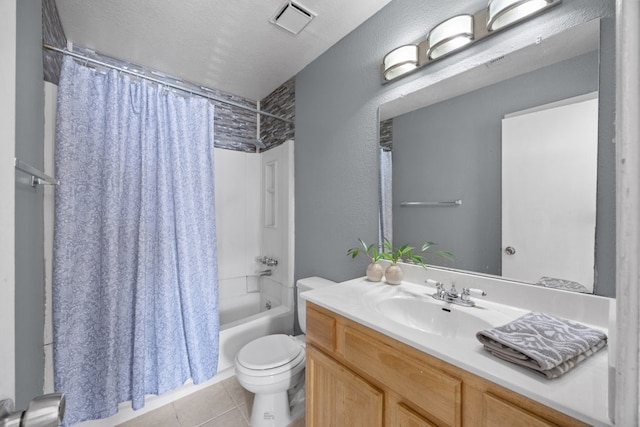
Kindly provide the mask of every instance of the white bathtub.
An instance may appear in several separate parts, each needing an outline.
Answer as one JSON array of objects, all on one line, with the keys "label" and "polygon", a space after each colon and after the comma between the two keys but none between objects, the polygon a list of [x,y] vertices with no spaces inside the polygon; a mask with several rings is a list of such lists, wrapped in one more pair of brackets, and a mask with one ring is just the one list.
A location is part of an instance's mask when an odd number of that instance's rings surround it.
[{"label": "white bathtub", "polygon": [[[220,320],[221,329],[227,329],[239,323],[238,321],[252,316],[258,314],[266,309],[266,301],[270,301],[269,305],[274,304],[268,298],[262,297],[260,292],[252,292],[240,296],[230,297],[221,297],[219,304]],[[265,300],[265,305],[262,307],[262,300]]]}]

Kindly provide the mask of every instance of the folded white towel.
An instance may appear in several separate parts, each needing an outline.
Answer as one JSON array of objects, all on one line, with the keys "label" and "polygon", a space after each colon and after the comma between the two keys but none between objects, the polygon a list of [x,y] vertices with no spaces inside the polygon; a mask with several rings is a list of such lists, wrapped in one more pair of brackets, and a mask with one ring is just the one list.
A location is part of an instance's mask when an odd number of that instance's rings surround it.
[{"label": "folded white towel", "polygon": [[477,332],[476,336],[486,349],[499,358],[530,368],[550,378],[555,378],[564,374],[606,345],[608,337],[602,332],[579,323],[542,313],[531,312],[503,326]]}]

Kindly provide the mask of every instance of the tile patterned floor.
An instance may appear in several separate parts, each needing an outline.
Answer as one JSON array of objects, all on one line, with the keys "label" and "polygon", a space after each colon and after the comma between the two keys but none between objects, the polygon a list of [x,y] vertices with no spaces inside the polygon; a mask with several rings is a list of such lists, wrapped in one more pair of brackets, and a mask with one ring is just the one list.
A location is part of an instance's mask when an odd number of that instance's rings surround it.
[{"label": "tile patterned floor", "polygon": [[175,427],[248,427],[251,406],[253,402],[253,394],[243,389],[234,376],[155,410],[119,425],[118,427],[148,427],[152,426]]},{"label": "tile patterned floor", "polygon": [[[234,376],[225,380],[143,415],[122,424],[116,427],[149,427],[153,426],[172,427],[248,427],[251,408],[253,401],[253,394],[245,390],[237,381],[236,377]],[[291,427],[304,427],[304,418],[293,423]]]}]

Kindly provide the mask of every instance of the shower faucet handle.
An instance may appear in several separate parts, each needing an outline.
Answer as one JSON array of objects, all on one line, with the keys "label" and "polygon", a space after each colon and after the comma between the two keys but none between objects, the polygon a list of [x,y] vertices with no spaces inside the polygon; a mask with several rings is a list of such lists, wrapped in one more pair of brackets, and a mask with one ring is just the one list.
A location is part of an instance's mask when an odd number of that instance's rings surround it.
[{"label": "shower faucet handle", "polygon": [[278,265],[278,260],[275,258],[270,257],[266,256],[259,256],[256,260],[264,265],[271,267],[274,267]]}]

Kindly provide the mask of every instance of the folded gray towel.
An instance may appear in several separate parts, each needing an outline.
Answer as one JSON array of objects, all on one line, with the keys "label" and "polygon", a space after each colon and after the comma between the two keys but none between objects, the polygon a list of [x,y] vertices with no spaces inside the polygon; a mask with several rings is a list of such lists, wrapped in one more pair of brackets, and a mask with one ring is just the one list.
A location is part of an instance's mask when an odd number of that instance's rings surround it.
[{"label": "folded gray towel", "polygon": [[572,369],[578,364],[605,346],[607,342],[607,336],[602,332],[576,322],[541,313],[531,312],[503,326],[477,332],[476,336],[486,349],[499,358],[530,368],[550,378],[557,378]]},{"label": "folded gray towel", "polygon": [[543,276],[534,284],[550,288],[577,292],[584,293],[589,293],[588,289],[584,286],[577,282],[561,279]]}]

